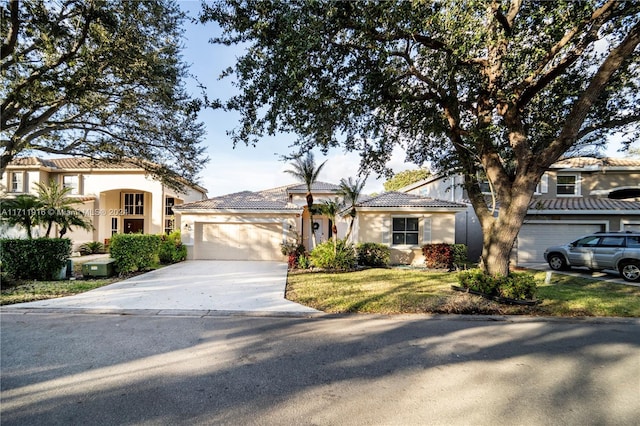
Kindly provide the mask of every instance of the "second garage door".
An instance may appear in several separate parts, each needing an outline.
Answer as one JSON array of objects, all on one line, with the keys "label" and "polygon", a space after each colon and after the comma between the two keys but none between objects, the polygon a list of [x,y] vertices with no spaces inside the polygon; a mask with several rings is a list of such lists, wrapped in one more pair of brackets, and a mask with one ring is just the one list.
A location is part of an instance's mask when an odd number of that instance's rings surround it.
[{"label": "second garage door", "polygon": [[284,257],[281,253],[282,231],[282,224],[272,223],[196,223],[196,237],[194,255],[195,259],[204,260],[268,260],[283,261]]},{"label": "second garage door", "polygon": [[575,224],[545,223],[543,224],[524,224],[519,232],[517,243],[517,257],[519,265],[526,262],[544,262],[544,258],[543,254],[546,248],[550,246],[569,243],[582,236],[594,232],[603,231],[603,224]]}]

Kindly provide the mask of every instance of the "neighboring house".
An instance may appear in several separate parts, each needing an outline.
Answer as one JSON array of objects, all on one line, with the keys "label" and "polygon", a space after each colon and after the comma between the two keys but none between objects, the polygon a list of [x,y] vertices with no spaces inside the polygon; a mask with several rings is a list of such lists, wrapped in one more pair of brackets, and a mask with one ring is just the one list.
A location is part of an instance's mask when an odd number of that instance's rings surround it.
[{"label": "neighboring house", "polygon": [[[284,260],[281,250],[281,243],[299,236],[308,251],[312,249],[311,226],[305,196],[307,191],[304,184],[295,184],[256,192],[245,191],[181,205],[175,209],[183,236],[183,242],[187,245],[190,259],[263,260]],[[399,193],[385,193],[379,196],[364,200],[356,205],[357,217],[351,237],[352,243],[373,242],[386,244],[392,248],[392,263],[420,263],[422,244],[433,242],[451,242],[455,240],[454,229],[455,213],[466,208],[463,204],[445,202]],[[335,200],[339,187],[331,183],[315,182],[312,187],[315,206],[326,200]],[[319,214],[314,214],[314,227],[318,243],[332,238],[332,224],[330,219]],[[339,219],[337,225],[339,239],[344,237],[348,227],[348,219]]]},{"label": "neighboring house", "polygon": [[[548,246],[569,242],[591,232],[603,231],[640,230],[640,160],[607,158],[602,159],[588,158],[574,158],[560,161],[551,166],[538,185],[512,254],[515,263],[544,262],[543,253]],[[468,208],[456,216],[456,242],[467,244],[471,260],[479,258],[482,250],[482,232],[476,215],[462,186],[462,175],[448,176],[435,176],[405,187],[401,191],[408,193],[466,203]],[[490,200],[489,187],[487,183],[487,199]]]},{"label": "neighboring house", "polygon": [[[167,233],[176,229],[173,207],[180,204],[205,199],[207,190],[197,185],[185,184],[185,193],[179,193],[167,187],[152,177],[143,169],[131,163],[125,162],[115,164],[100,162],[78,157],[70,158],[44,159],[33,157],[16,159],[10,163],[2,176],[3,198],[10,198],[20,194],[28,194],[37,195],[36,183],[47,185],[52,180],[65,187],[71,188],[70,196],[78,201],[74,207],[93,219],[94,231],[75,230],[67,233],[65,237],[72,239],[75,248],[86,242],[93,241],[106,242],[115,233],[134,233],[138,232],[154,234]],[[4,229],[4,235],[12,236],[16,234],[16,230]],[[33,233],[43,235],[43,229]],[[57,235],[58,228],[51,231]]]}]

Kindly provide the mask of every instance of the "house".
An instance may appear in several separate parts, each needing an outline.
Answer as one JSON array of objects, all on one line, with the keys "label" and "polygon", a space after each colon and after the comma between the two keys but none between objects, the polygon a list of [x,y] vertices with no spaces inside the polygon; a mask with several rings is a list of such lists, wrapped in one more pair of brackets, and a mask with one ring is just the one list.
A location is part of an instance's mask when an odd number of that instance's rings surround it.
[{"label": "house", "polygon": [[[308,251],[313,248],[310,219],[305,196],[307,191],[305,184],[293,184],[276,188],[255,192],[246,191],[181,205],[175,208],[182,233],[182,241],[188,248],[188,259],[265,260],[284,260],[281,250],[281,243],[299,237]],[[453,203],[402,193],[385,193],[376,197],[364,199],[356,205],[356,219],[350,239],[353,243],[366,242],[382,243],[391,247],[391,263],[421,262],[421,245],[432,242],[453,242],[455,238],[454,226],[456,213],[466,208],[463,204]],[[340,189],[337,185],[317,181],[311,188],[315,206],[327,200],[335,200]],[[331,239],[333,225],[330,218],[314,213],[314,226],[317,243]],[[338,238],[344,238],[348,228],[348,219],[339,218],[337,224]]]},{"label": "house", "polygon": [[[150,176],[145,170],[129,162],[113,163],[101,162],[79,157],[67,158],[45,159],[34,157],[18,158],[8,165],[2,176],[2,198],[11,198],[23,193],[37,195],[36,183],[47,186],[52,180],[66,188],[71,188],[70,196],[78,201],[75,207],[91,218],[94,231],[75,230],[64,235],[73,241],[75,248],[86,242],[93,241],[106,242],[113,234],[138,232],[156,234],[170,232],[175,229],[174,206],[189,202],[205,199],[208,191],[198,185],[186,184],[183,194],[176,192]],[[3,229],[5,236],[16,236],[17,229]],[[34,235],[43,234],[42,230],[35,230]]]},{"label": "house", "polygon": [[[543,254],[546,247],[571,241],[585,234],[599,231],[640,230],[640,160],[608,158],[601,159],[580,157],[562,160],[552,165],[542,177],[530,204],[528,213],[518,236],[512,255],[516,264],[532,262],[544,262]],[[456,216],[456,242],[467,244],[470,258],[479,258],[482,250],[482,231],[477,217],[462,186],[463,179],[461,175],[434,176],[401,189],[405,193],[444,199],[467,204],[467,209]],[[485,188],[490,196],[488,183]]]}]

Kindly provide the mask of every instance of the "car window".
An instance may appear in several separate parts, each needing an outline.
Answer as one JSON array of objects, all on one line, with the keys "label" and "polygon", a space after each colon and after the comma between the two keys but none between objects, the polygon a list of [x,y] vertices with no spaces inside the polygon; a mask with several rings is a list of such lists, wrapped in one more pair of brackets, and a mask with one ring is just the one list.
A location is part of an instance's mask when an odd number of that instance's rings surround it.
[{"label": "car window", "polygon": [[628,236],[627,239],[627,247],[634,248],[640,248],[640,236]]},{"label": "car window", "polygon": [[599,236],[590,236],[577,240],[574,244],[574,246],[579,247],[592,247],[597,245],[600,238]]},{"label": "car window", "polygon": [[600,246],[609,247],[620,247],[624,246],[625,238],[624,236],[603,236],[599,244]]}]

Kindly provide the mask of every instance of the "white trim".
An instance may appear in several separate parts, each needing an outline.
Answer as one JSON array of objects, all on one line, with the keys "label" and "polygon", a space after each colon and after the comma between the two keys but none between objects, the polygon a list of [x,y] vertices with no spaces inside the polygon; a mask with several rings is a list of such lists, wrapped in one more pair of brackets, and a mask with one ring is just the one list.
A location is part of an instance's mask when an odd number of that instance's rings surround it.
[{"label": "white trim", "polygon": [[610,222],[606,220],[531,220],[529,221],[525,219],[522,225],[531,224],[561,224],[559,225],[565,224],[569,225],[570,224],[582,224],[587,225],[591,224],[596,225],[604,225],[605,229],[605,232],[609,232]]},{"label": "white trim", "polygon": [[411,213],[417,215],[421,215],[425,213],[451,213],[465,211],[467,208],[467,206],[462,206],[460,207],[356,207],[357,211],[367,212],[371,212],[404,213],[404,212]]},{"label": "white trim", "polygon": [[[577,197],[582,197],[581,190],[581,175],[578,171],[577,173],[557,173],[555,183],[555,193],[558,198]],[[575,190],[573,194],[558,194],[558,178],[566,176],[574,176],[575,180],[574,186]]]},{"label": "white trim", "polygon": [[629,220],[621,219],[620,224],[620,231],[624,231],[626,229],[624,229],[626,225],[639,226],[640,226],[640,220]]},{"label": "white trim", "polygon": [[234,224],[232,223],[240,224],[263,223],[274,223],[281,224],[287,221],[281,218],[257,217],[226,217],[222,217],[202,218],[193,217],[195,218],[190,218],[194,223],[207,224]]}]

